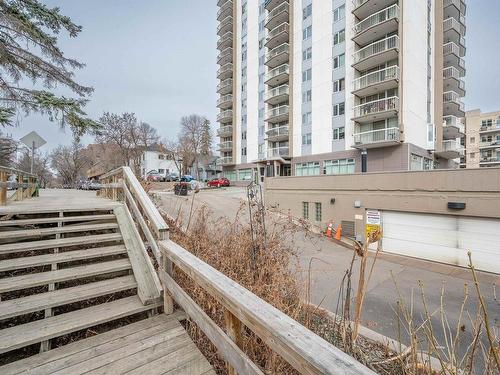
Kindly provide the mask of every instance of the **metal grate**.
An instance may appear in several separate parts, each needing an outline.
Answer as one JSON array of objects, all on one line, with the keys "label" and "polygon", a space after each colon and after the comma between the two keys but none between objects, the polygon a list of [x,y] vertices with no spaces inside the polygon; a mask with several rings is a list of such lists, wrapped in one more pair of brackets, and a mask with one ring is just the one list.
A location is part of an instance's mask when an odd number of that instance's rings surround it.
[{"label": "metal grate", "polygon": [[342,229],[342,235],[348,237],[354,237],[355,235],[355,222],[353,221],[341,221]]}]

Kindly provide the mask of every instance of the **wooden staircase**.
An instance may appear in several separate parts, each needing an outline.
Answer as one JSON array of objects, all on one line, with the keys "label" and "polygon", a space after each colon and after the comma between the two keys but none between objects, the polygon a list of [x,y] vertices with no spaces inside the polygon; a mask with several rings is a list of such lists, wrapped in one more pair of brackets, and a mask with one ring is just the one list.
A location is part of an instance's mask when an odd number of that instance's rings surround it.
[{"label": "wooden staircase", "polygon": [[[146,312],[150,315],[155,312],[161,301],[159,282],[154,280],[156,275],[149,262],[138,250],[132,221],[127,215],[123,206],[118,206],[113,210],[34,212],[6,215],[0,224],[0,354],[38,344],[42,352],[50,349],[50,340],[93,327],[100,333],[103,329],[99,325],[127,317],[132,321],[138,314]],[[31,347],[31,352],[39,351]],[[151,285],[157,285],[156,291]]]}]

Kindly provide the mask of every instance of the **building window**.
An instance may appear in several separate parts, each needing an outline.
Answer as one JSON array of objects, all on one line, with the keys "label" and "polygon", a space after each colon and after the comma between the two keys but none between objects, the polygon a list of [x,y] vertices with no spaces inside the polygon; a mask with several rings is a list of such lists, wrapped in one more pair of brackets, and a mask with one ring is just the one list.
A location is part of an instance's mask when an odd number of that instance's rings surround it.
[{"label": "building window", "polygon": [[434,161],[431,159],[423,157],[419,155],[413,154],[411,154],[410,159],[410,170],[430,170],[434,169]]},{"label": "building window", "polygon": [[247,147],[243,147],[241,150],[241,154],[242,156],[246,156],[247,154]]},{"label": "building window", "polygon": [[302,213],[303,219],[309,220],[309,203],[307,202],[302,202]]},{"label": "building window", "polygon": [[165,156],[162,154],[158,154],[158,159],[163,160],[165,159]]},{"label": "building window", "polygon": [[303,61],[304,61],[308,60],[312,58],[312,47],[309,47],[303,50]]},{"label": "building window", "polygon": [[306,133],[308,134],[303,134],[302,137],[302,145],[311,145],[311,133]]},{"label": "building window", "polygon": [[302,82],[310,81],[312,78],[312,69],[310,68],[302,72]]},{"label": "building window", "polygon": [[341,127],[337,128],[334,128],[333,131],[333,139],[336,140],[340,140],[345,138],[345,127]]},{"label": "building window", "polygon": [[345,78],[340,78],[342,79],[336,80],[333,82],[333,86],[334,92],[339,92],[344,91],[345,87]]},{"label": "building window", "polygon": [[298,176],[303,176],[320,175],[320,163],[318,162],[309,162],[307,163],[299,163],[295,165],[295,175]]},{"label": "building window", "polygon": [[325,170],[325,174],[329,175],[342,174],[353,174],[355,171],[355,161],[352,157],[347,159],[329,160],[324,162]]},{"label": "building window", "polygon": [[345,54],[340,54],[342,55],[335,56],[333,60],[333,68],[336,69],[337,69],[344,66],[345,64]]},{"label": "building window", "polygon": [[316,202],[315,205],[315,218],[316,222],[321,222],[322,220],[322,204],[320,202]]},{"label": "building window", "polygon": [[303,18],[304,20],[311,16],[312,12],[312,4],[310,4],[303,8]]},{"label": "building window", "polygon": [[238,180],[241,181],[250,181],[252,178],[252,169],[242,169],[238,171]]},{"label": "building window", "polygon": [[333,115],[336,116],[344,115],[345,111],[345,102],[340,102],[342,103],[334,104],[333,109]]},{"label": "building window", "polygon": [[259,118],[263,118],[264,116],[264,109],[262,108],[260,108],[258,112],[258,116]]},{"label": "building window", "polygon": [[345,41],[345,29],[344,29],[335,33],[333,38],[334,44],[335,45],[339,44]]},{"label": "building window", "polygon": [[237,172],[235,171],[224,171],[223,174],[228,180],[232,181],[236,181],[237,177]]},{"label": "building window", "polygon": [[307,125],[312,123],[312,114],[311,112],[307,112],[302,115],[302,123],[303,125]]},{"label": "building window", "polygon": [[241,139],[243,140],[247,139],[247,131],[242,131],[241,135]]},{"label": "building window", "polygon": [[162,168],[158,169],[158,173],[160,174],[164,174],[165,173],[165,169],[160,169]]},{"label": "building window", "polygon": [[309,39],[312,35],[312,26],[309,26],[303,30],[303,40]]},{"label": "building window", "polygon": [[312,91],[310,90],[306,90],[308,91],[303,92],[302,97],[302,102],[304,103],[311,102],[312,98]]},{"label": "building window", "polygon": [[334,22],[336,22],[344,18],[345,16],[345,4],[342,5],[338,7],[339,8],[334,9],[333,14],[334,14],[333,19],[334,17]]}]

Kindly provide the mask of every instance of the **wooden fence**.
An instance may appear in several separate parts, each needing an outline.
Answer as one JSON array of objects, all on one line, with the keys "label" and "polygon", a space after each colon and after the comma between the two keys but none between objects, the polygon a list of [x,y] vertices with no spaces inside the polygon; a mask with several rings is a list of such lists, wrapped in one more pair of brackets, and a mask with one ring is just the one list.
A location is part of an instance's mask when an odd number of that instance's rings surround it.
[{"label": "wooden fence", "polygon": [[[37,176],[34,174],[8,167],[0,166],[0,205],[6,205],[8,201],[20,201],[35,196],[38,192],[37,188],[38,180]],[[10,187],[14,192],[9,198],[7,193]],[[10,176],[15,176],[15,181],[9,181]]]}]

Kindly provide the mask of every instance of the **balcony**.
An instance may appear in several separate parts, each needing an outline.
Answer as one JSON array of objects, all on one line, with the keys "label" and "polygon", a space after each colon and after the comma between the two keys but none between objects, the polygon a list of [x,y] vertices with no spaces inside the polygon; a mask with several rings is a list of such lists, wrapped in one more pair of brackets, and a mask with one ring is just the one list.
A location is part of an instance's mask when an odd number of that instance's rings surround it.
[{"label": "balcony", "polygon": [[231,93],[232,91],[233,84],[233,80],[230,78],[223,81],[219,84],[217,86],[217,92],[222,95],[225,95]]},{"label": "balcony", "polygon": [[227,16],[229,17],[224,18],[219,24],[217,28],[217,35],[221,36],[227,32],[231,31],[233,28],[233,20],[232,16]]},{"label": "balcony", "polygon": [[230,31],[223,35],[218,39],[217,46],[218,49],[221,50],[225,49],[227,47],[231,47],[233,42],[233,33]]},{"label": "balcony", "polygon": [[284,64],[282,65],[277,67],[269,71],[265,76],[265,84],[273,86],[279,85],[289,81],[289,66],[288,64]]},{"label": "balcony", "polygon": [[368,17],[374,13],[382,10],[393,4],[394,4],[394,0],[352,0],[353,6],[352,13],[359,19],[364,19]]},{"label": "balcony", "polygon": [[219,157],[216,162],[217,165],[225,166],[226,165],[232,165],[234,164],[232,156],[225,156],[223,157]]},{"label": "balcony", "polygon": [[289,95],[289,88],[288,84],[285,84],[271,89],[266,92],[265,98],[265,102],[271,105],[276,105],[283,102],[288,101]]},{"label": "balcony", "polygon": [[227,151],[231,151],[233,146],[233,142],[231,141],[225,141],[227,142],[223,142],[219,143],[218,148],[219,151],[225,152]]},{"label": "balcony", "polygon": [[228,78],[232,78],[233,74],[233,64],[231,63],[227,63],[217,70],[217,78],[224,80]]},{"label": "balcony", "polygon": [[225,123],[232,122],[233,116],[233,111],[231,110],[224,110],[217,115],[217,121],[221,123]]},{"label": "balcony", "polygon": [[399,110],[399,98],[395,96],[391,97],[377,100],[361,104],[354,107],[354,115],[352,119],[353,120],[359,123],[367,123],[382,120],[396,116]]},{"label": "balcony", "polygon": [[353,41],[360,45],[364,45],[385,35],[398,30],[399,16],[400,7],[396,4],[371,15],[356,24],[353,29],[354,33]]},{"label": "balcony", "polygon": [[289,39],[289,23],[285,22],[271,30],[268,34],[265,45],[267,48],[271,49],[275,47],[288,41]]},{"label": "balcony", "polygon": [[435,154],[440,157],[446,159],[455,159],[460,157],[464,152],[464,150],[459,141],[455,140],[444,140],[442,143],[442,150],[440,151],[436,151]]},{"label": "balcony", "polygon": [[266,10],[270,11],[272,10],[280,4],[281,4],[283,0],[267,0],[264,2],[264,6]]},{"label": "balcony", "polygon": [[500,156],[492,156],[490,157],[485,157],[481,158],[480,162],[480,166],[495,166],[499,164],[500,164]]},{"label": "balcony", "polygon": [[363,71],[391,60],[397,58],[399,46],[399,36],[394,35],[368,45],[355,52],[353,56],[353,67],[358,70]]},{"label": "balcony", "polygon": [[[461,49],[455,42],[450,42],[443,45],[443,64],[444,68],[453,66],[458,69],[460,77],[466,76],[465,75],[466,70],[465,65],[465,60],[461,56]],[[465,49],[463,52],[465,53]]]},{"label": "balcony", "polygon": [[497,120],[497,122],[492,124],[491,126],[481,126],[479,130],[482,136],[484,134],[482,133],[488,134],[497,133],[495,132],[500,132],[500,120]]},{"label": "balcony", "polygon": [[233,2],[231,1],[227,1],[220,7],[217,13],[217,20],[219,21],[227,17],[227,16],[231,16],[233,12]]},{"label": "balcony", "polygon": [[393,146],[398,144],[401,142],[400,137],[401,132],[398,127],[390,127],[392,128],[387,128],[368,131],[353,134],[354,141],[354,145],[352,147],[360,149],[376,148]]},{"label": "balcony", "polygon": [[457,117],[465,117],[465,108],[464,104],[460,99],[460,95],[453,91],[448,91],[443,93],[443,115],[445,116],[449,115],[453,115]]},{"label": "balcony", "polygon": [[289,138],[289,126],[287,125],[284,125],[276,127],[270,129],[266,131],[266,140],[274,142],[288,140]]},{"label": "balcony", "polygon": [[233,132],[233,126],[231,125],[224,125],[226,126],[221,126],[221,127],[217,129],[217,136],[220,137],[228,137],[232,136]]},{"label": "balcony", "polygon": [[481,150],[486,149],[500,149],[500,138],[495,138],[497,139],[492,139],[491,141],[481,142],[479,143],[479,147]]},{"label": "balcony", "polygon": [[220,97],[217,101],[217,107],[223,109],[227,109],[232,107],[233,103],[233,96],[232,94],[228,94]]},{"label": "balcony", "polygon": [[456,67],[451,66],[443,69],[443,83],[444,91],[453,91],[458,93],[461,97],[465,96],[465,82],[460,76],[460,72]]},{"label": "balcony", "polygon": [[461,137],[465,134],[465,126],[458,117],[449,115],[443,117],[443,139],[448,140],[455,139]]},{"label": "balcony", "polygon": [[217,63],[221,66],[222,66],[228,63],[232,62],[233,54],[233,49],[232,47],[228,47],[222,51],[218,56],[217,59]]},{"label": "balcony", "polygon": [[[443,21],[443,32],[444,42],[448,42],[452,41],[458,44],[461,43],[461,39],[465,34],[466,29],[464,24],[463,24],[454,17],[450,17]],[[460,17],[461,21],[465,22],[464,18]]]},{"label": "balcony", "polygon": [[220,7],[221,7],[226,3],[232,0],[218,0],[217,2],[217,6]]},{"label": "balcony", "polygon": [[398,83],[400,78],[399,67],[397,66],[392,66],[361,76],[353,81],[353,89],[352,93],[360,97],[368,96],[376,93],[381,92],[398,87]]},{"label": "balcony", "polygon": [[277,123],[285,121],[287,121],[289,116],[289,106],[287,105],[284,105],[270,109],[267,113],[267,115],[265,121],[269,123]]},{"label": "balcony", "polygon": [[275,158],[280,158],[289,156],[289,147],[287,146],[285,147],[280,147],[268,149],[267,153],[267,157],[270,159]]},{"label": "balcony", "polygon": [[271,69],[283,64],[289,60],[289,43],[284,43],[277,47],[276,47],[266,54],[266,59],[265,64]]},{"label": "balcony", "polygon": [[269,12],[266,18],[265,23],[265,27],[269,30],[271,30],[283,23],[289,21],[289,5],[288,1],[286,1],[277,6]]},{"label": "balcony", "polygon": [[466,5],[464,1],[462,0],[444,0],[443,5],[444,15],[444,19],[446,19],[452,17],[459,19],[460,16],[465,16],[466,12]]}]

